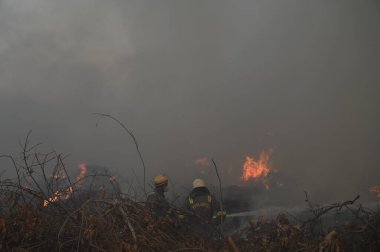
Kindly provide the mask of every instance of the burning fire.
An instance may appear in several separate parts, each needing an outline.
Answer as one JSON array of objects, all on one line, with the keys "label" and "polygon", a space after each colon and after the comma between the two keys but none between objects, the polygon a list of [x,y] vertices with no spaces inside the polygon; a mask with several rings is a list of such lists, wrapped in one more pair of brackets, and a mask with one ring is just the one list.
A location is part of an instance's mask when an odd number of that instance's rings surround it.
[{"label": "burning fire", "polygon": [[53,196],[48,199],[43,201],[43,206],[46,207],[50,204],[50,203],[55,202],[61,199],[69,199],[71,196],[73,192],[73,190],[72,186],[69,186],[66,190],[66,191],[62,193],[58,191],[56,191],[53,195]]},{"label": "burning fire", "polygon": [[[263,178],[267,177],[270,172],[269,165],[269,159],[272,153],[271,149],[268,152],[262,151],[258,160],[256,162],[253,157],[246,156],[246,160],[243,166],[243,173],[242,177],[243,181],[247,181],[251,179],[257,180]],[[264,187],[269,188],[269,186],[266,182]]]},{"label": "burning fire", "polygon": [[370,188],[369,187],[369,192],[373,194],[378,198],[380,198],[380,186],[374,186]]},{"label": "burning fire", "polygon": [[[61,199],[68,199],[72,196],[73,192],[73,186],[68,186],[66,190],[63,191],[65,192],[56,191],[53,195],[53,196],[43,201],[43,206],[46,207],[50,204],[50,203],[55,202]],[[80,186],[81,185],[81,181],[85,176],[87,171],[87,167],[85,163],[81,163],[79,166],[80,173],[76,178],[76,186]],[[52,177],[52,178],[57,179],[61,178],[65,178],[67,177],[53,176]]]}]

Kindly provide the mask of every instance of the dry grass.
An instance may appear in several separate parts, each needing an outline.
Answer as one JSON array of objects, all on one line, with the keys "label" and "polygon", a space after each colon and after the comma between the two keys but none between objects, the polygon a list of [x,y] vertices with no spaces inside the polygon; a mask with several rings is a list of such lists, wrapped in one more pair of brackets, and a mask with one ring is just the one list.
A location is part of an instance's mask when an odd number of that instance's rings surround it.
[{"label": "dry grass", "polygon": [[[0,184],[0,251],[322,251],[380,251],[380,211],[369,210],[355,204],[355,200],[327,206],[314,206],[309,203],[310,210],[314,215],[309,221],[295,223],[291,223],[287,214],[279,214],[275,220],[256,219],[235,235],[210,241],[196,236],[187,227],[186,223],[174,217],[156,219],[143,204],[127,196],[103,187],[93,189],[91,182],[87,188],[83,182],[91,176],[71,180],[63,163],[63,157],[54,153],[42,154],[35,151],[35,146],[29,147],[28,137],[20,157],[2,156],[11,160],[17,174],[15,179],[1,179]],[[325,214],[331,211],[341,211],[342,209],[352,212],[352,221],[324,230],[319,228],[319,223]],[[58,193],[61,199],[49,201],[44,207],[44,202]],[[111,177],[105,180],[113,186],[117,182]]]}]

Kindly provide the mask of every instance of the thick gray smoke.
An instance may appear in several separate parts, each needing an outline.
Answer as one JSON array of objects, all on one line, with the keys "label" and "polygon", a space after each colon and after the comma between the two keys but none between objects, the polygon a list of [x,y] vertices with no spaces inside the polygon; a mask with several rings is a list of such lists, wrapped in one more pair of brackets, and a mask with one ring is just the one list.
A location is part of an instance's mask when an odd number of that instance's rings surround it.
[{"label": "thick gray smoke", "polygon": [[[139,160],[132,141],[122,129],[112,121],[91,115],[96,112],[110,113],[125,123],[136,135],[148,168],[148,177],[163,172],[169,174],[178,187],[182,185],[189,187],[193,178],[209,174],[212,183],[216,183],[215,176],[193,162],[201,157],[211,156],[216,160],[226,184],[238,183],[245,155],[258,156],[261,151],[274,148],[273,161],[274,167],[287,176],[295,187],[293,197],[303,197],[302,190],[307,190],[318,198],[330,200],[352,195],[380,182],[380,132],[379,100],[380,82],[380,2],[376,0],[277,1],[273,0],[237,1],[190,1],[52,0],[0,0],[0,153],[15,153],[19,151],[18,141],[23,139],[29,129],[33,130],[32,139],[58,151],[72,154],[67,161],[72,168],[81,161],[107,167],[127,176],[131,176],[130,167],[134,167],[142,176]],[[9,163],[2,161],[2,169],[9,169]]]}]

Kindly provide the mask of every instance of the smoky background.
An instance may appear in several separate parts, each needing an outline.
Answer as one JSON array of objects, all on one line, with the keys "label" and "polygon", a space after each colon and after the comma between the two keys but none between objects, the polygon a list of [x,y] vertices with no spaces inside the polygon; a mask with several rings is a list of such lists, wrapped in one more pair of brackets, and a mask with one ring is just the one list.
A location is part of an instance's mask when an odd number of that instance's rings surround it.
[{"label": "smoky background", "polygon": [[[289,201],[303,201],[303,190],[310,192],[317,201],[331,201],[353,196],[379,183],[379,131],[380,29],[380,1],[374,0],[298,1],[140,1],[93,1],[0,0],[0,101],[1,135],[0,154],[12,154],[20,152],[18,141],[23,139],[29,130],[33,130],[32,140],[44,143],[42,148],[70,154],[66,165],[75,171],[80,162],[106,167],[122,177],[132,180],[131,166],[142,180],[142,168],[132,141],[119,126],[111,121],[94,116],[96,112],[112,114],[127,125],[137,137],[146,164],[148,181],[159,172],[168,174],[176,187],[191,188],[191,180],[202,176],[209,184],[217,185],[216,175],[209,168],[194,164],[197,159],[207,156],[215,159],[221,172],[223,183],[227,186],[241,183],[241,170],[246,155],[257,157],[262,150],[273,149],[272,164],[283,176],[284,184],[289,186],[285,194]],[[0,160],[4,176],[14,175],[11,165],[5,160]]]}]

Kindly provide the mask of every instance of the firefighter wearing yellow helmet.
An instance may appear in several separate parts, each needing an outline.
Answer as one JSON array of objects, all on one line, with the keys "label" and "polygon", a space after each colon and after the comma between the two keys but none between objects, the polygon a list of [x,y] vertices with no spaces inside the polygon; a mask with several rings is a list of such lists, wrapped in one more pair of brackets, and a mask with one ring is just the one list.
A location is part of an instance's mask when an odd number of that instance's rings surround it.
[{"label": "firefighter wearing yellow helmet", "polygon": [[148,206],[151,210],[154,215],[158,217],[166,216],[169,212],[170,210],[170,206],[165,196],[165,193],[168,189],[168,177],[164,175],[158,175],[154,177],[154,184],[155,188],[152,192],[148,194],[147,200],[147,204]]}]

